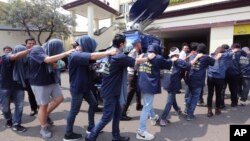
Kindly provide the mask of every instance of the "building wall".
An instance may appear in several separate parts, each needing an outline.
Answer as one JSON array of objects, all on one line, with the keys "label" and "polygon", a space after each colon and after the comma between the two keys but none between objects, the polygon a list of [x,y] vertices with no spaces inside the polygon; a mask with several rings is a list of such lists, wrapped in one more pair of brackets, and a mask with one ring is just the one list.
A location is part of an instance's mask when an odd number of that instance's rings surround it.
[{"label": "building wall", "polygon": [[233,42],[233,38],[234,26],[228,26],[226,27],[221,27],[211,28],[210,37],[210,52],[214,52],[217,47],[223,44],[228,44],[230,46]]}]

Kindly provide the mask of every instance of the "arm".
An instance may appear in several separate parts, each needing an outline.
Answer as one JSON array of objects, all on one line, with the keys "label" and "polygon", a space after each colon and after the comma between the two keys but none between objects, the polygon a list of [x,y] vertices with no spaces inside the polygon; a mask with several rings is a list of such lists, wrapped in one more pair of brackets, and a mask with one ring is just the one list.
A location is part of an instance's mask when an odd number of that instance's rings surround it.
[{"label": "arm", "polygon": [[97,60],[107,56],[111,55],[111,56],[116,54],[118,50],[114,48],[109,50],[108,50],[104,52],[99,52],[91,53],[90,60]]},{"label": "arm", "polygon": [[54,63],[63,58],[69,55],[70,54],[74,51],[75,51],[75,49],[71,49],[71,50],[65,52],[57,55],[51,56],[47,56],[44,60],[45,63],[50,64]]},{"label": "arm", "polygon": [[147,57],[148,58],[143,58],[143,54],[138,58],[136,58],[136,60],[135,64],[142,64],[155,58],[156,56],[156,54],[154,53],[149,53]]},{"label": "arm", "polygon": [[197,59],[199,59],[204,55],[202,53],[198,53],[200,54],[196,54],[198,55],[190,62],[192,66],[193,65],[199,60]]},{"label": "arm", "polygon": [[30,53],[31,49],[27,49],[27,50],[22,51],[15,54],[12,54],[10,57],[11,62],[12,61],[17,60],[21,58],[26,56],[26,55]]}]

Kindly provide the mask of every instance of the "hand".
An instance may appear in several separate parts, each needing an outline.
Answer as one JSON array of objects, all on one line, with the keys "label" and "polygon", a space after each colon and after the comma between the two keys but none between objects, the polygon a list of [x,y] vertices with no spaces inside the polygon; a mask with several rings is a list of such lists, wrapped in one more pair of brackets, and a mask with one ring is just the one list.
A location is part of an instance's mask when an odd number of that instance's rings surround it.
[{"label": "hand", "polygon": [[144,56],[143,52],[142,54],[139,55],[138,58],[143,58]]},{"label": "hand", "polygon": [[110,49],[106,51],[108,54],[112,56],[113,55],[117,54],[118,50],[119,49],[113,48]]},{"label": "hand", "polygon": [[238,50],[239,49],[236,48],[232,49],[232,53],[236,53]]},{"label": "hand", "polygon": [[71,49],[65,52],[65,53],[67,56],[74,52],[75,51],[77,51],[75,49]]},{"label": "hand", "polygon": [[150,60],[154,59],[156,56],[156,54],[154,53],[148,53],[148,57],[146,57]]},{"label": "hand", "polygon": [[201,53],[199,53],[199,55],[198,53],[196,57],[198,58],[198,59],[202,57],[203,56],[205,55]]},{"label": "hand", "polygon": [[170,61],[174,62],[178,60],[178,58],[176,57],[174,57],[170,59],[172,60]]}]

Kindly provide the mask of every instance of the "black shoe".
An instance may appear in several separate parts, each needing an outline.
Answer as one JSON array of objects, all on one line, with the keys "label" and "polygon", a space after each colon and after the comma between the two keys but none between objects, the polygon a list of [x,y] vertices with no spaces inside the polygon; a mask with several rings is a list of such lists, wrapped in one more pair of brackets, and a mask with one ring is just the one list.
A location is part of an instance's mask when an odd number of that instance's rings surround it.
[{"label": "black shoe", "polygon": [[80,134],[73,133],[69,134],[65,134],[64,137],[63,141],[76,141],[82,138],[82,135]]},{"label": "black shoe", "polygon": [[143,105],[137,105],[136,108],[137,111],[141,111],[143,107]]},{"label": "black shoe", "polygon": [[231,107],[235,107],[238,106],[238,103],[233,103],[235,102],[231,103]]},{"label": "black shoe", "polygon": [[89,136],[86,136],[85,139],[85,141],[95,141],[97,140],[92,140],[87,137]]},{"label": "black shoe", "polygon": [[117,137],[119,138],[113,138],[112,141],[129,141],[130,138],[127,136],[122,137],[122,136]]},{"label": "black shoe", "polygon": [[120,118],[121,121],[127,121],[132,120],[132,118],[126,115],[122,115]]},{"label": "black shoe", "polygon": [[7,120],[5,126],[6,127],[7,127],[11,128],[12,126],[12,120]]},{"label": "black shoe", "polygon": [[47,119],[47,123],[49,126],[53,126],[54,124],[54,123],[48,115]]},{"label": "black shoe", "polygon": [[38,112],[35,110],[34,112],[33,109],[30,113],[30,116],[35,116]]},{"label": "black shoe", "polygon": [[22,132],[26,132],[28,130],[26,128],[20,125],[14,125],[12,128],[13,131]]},{"label": "black shoe", "polygon": [[177,91],[177,94],[181,94],[182,93],[179,89],[179,91]]},{"label": "black shoe", "polygon": [[224,106],[226,105],[221,105],[220,108],[221,109],[227,108]]},{"label": "black shoe", "polygon": [[100,107],[96,107],[95,112],[102,112],[103,110],[104,109]]}]

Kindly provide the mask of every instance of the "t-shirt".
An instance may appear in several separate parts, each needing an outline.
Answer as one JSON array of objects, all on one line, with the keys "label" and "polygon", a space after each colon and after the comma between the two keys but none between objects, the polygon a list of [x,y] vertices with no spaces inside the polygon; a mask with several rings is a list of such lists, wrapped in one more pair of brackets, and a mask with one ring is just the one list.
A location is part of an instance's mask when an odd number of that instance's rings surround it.
[{"label": "t-shirt", "polygon": [[229,60],[230,58],[231,60],[231,53],[223,53],[220,59],[215,61],[215,64],[213,66],[209,66],[208,69],[208,73],[206,74],[210,77],[215,78],[219,78],[223,79],[225,78],[225,74],[228,66],[227,64]]},{"label": "t-shirt", "polygon": [[182,50],[179,55],[179,59],[184,60],[186,59],[187,55],[187,53],[186,52]]},{"label": "t-shirt", "polygon": [[45,52],[42,47],[34,47],[30,53],[29,60],[29,71],[30,75],[29,76],[30,80],[30,84],[36,86],[45,86],[56,83],[55,81],[55,77],[53,72],[50,73],[48,69],[48,66],[44,61],[47,56]]},{"label": "t-shirt", "polygon": [[163,88],[169,92],[173,92],[175,93],[181,89],[181,71],[188,71],[190,68],[191,66],[192,65],[183,60],[179,59],[178,60],[174,62],[170,70],[164,70],[164,71]]},{"label": "t-shirt", "polygon": [[92,84],[91,77],[89,66],[90,58],[90,53],[82,52],[73,52],[69,57],[69,73],[70,85],[70,89],[71,93],[75,93],[79,94],[80,93],[84,94],[89,92],[91,88]]},{"label": "t-shirt", "polygon": [[172,65],[172,62],[173,61],[164,59],[162,56],[158,55],[155,55],[157,56],[153,59],[139,66],[139,86],[142,93],[152,94],[156,94],[161,93],[161,87],[160,74],[160,70],[163,69],[170,69]]},{"label": "t-shirt", "polygon": [[16,90],[23,89],[22,85],[18,83],[19,82],[13,80],[13,73],[14,65],[14,61],[12,61],[10,60],[11,54],[6,54],[2,56],[1,72],[2,78],[2,89],[14,89]]},{"label": "t-shirt", "polygon": [[[188,76],[186,81],[188,86],[192,88],[200,88],[204,87],[205,84],[206,70],[208,66],[213,66],[215,62],[215,59],[212,58],[207,55],[204,55],[204,56],[197,60],[195,64],[193,65],[192,66],[190,71],[188,72]],[[196,55],[192,55],[194,56],[191,56],[191,58],[195,58]]]},{"label": "t-shirt", "polygon": [[241,75],[244,77],[250,78],[250,55],[249,55],[245,57],[243,56],[241,56],[240,61],[241,71]]},{"label": "t-shirt", "polygon": [[245,52],[241,50],[239,50],[233,54],[232,57],[228,63],[228,68],[226,72],[229,76],[232,75],[239,75],[241,74],[240,59],[241,56],[246,56]]},{"label": "t-shirt", "polygon": [[119,96],[121,94],[121,90],[123,77],[123,73],[124,69],[127,69],[127,67],[133,67],[135,64],[135,59],[128,56],[123,53],[117,53],[119,54],[110,57],[109,61],[110,65],[109,70],[109,74],[105,75],[103,78],[101,90],[101,96],[102,98],[106,98],[115,96]]}]

